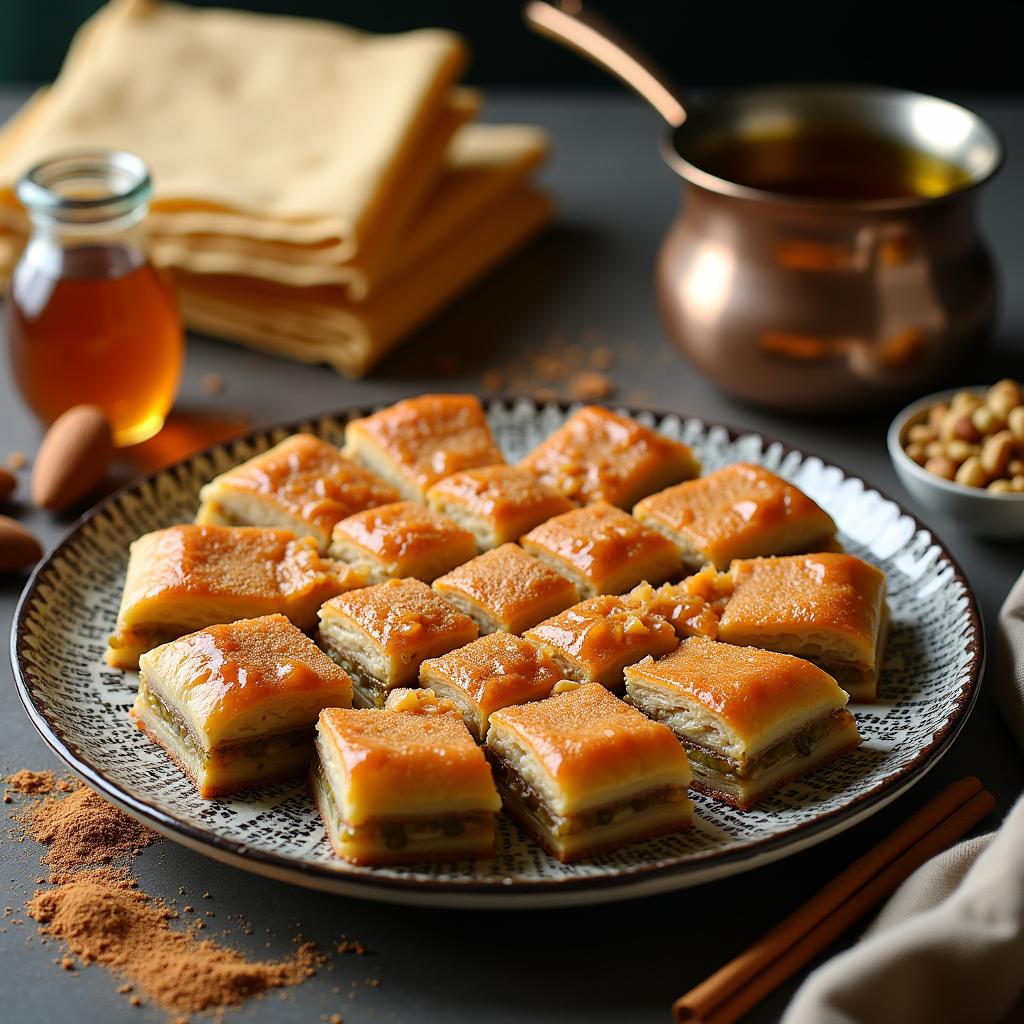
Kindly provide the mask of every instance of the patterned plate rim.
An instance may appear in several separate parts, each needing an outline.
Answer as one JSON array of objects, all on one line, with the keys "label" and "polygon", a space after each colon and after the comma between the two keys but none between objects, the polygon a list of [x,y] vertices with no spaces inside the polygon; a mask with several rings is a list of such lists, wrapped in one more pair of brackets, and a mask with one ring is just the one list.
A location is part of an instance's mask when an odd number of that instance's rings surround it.
[{"label": "patterned plate rim", "polygon": [[[628,888],[657,879],[678,883],[664,888],[682,888],[692,883],[689,876],[715,869],[715,876],[742,872],[816,844],[857,824],[908,790],[932,768],[951,746],[977,702],[985,659],[985,637],[977,599],[959,563],[934,532],[894,498],[837,463],[807,449],[795,447],[762,432],[671,411],[606,403],[609,408],[630,416],[694,419],[706,430],[723,430],[731,443],[746,435],[760,438],[765,448],[777,445],[783,453],[818,459],[891,503],[921,531],[925,532],[953,571],[953,580],[963,588],[970,634],[966,680],[944,724],[910,762],[890,778],[832,811],[731,851],[709,851],[688,858],[685,863],[638,865],[620,868],[607,875],[510,882],[503,879],[416,879],[349,871],[343,862],[328,866],[248,846],[196,826],[131,794],[66,745],[62,728],[34,700],[23,658],[23,625],[52,565],[99,513],[160,476],[239,443],[252,443],[277,432],[295,433],[332,420],[342,423],[385,407],[388,403],[369,405],[357,405],[247,431],[128,482],[85,511],[29,577],[18,601],[11,632],[10,653],[17,691],[30,720],[48,747],[90,786],[162,834],[204,854],[248,870],[312,888],[342,889],[353,895],[403,902],[402,893],[420,892],[441,896],[487,896],[483,905],[494,906],[520,894],[558,895],[586,891],[601,899],[629,898]],[[583,403],[562,401],[539,402],[527,396],[481,395],[485,408],[530,405],[536,413],[553,406],[565,414]]]}]

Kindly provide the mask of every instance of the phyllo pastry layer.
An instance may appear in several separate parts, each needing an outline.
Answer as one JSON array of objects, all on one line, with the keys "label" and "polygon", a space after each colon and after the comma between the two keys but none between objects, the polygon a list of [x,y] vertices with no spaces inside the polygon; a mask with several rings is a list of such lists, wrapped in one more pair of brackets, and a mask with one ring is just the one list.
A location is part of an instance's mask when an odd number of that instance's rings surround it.
[{"label": "phyllo pastry layer", "polygon": [[830,549],[837,528],[829,515],[799,489],[761,466],[740,463],[725,467],[706,476],[677,485],[645,498],[634,507],[633,514],[644,524],[661,531],[678,545],[686,564],[695,570],[708,563],[725,570],[733,559]]},{"label": "phyllo pastry layer", "polygon": [[690,448],[630,419],[598,406],[588,406],[579,410],[519,464],[567,498],[581,504],[602,500],[626,510],[642,497],[667,486],[696,476],[701,469]]},{"label": "phyllo pastry layer", "polygon": [[287,438],[269,450],[220,475],[203,487],[200,493],[201,505],[195,521],[231,526],[246,525],[282,527],[314,538],[321,552],[327,550],[334,524],[359,511],[398,500],[400,496],[394,488],[366,469],[345,458],[334,445],[308,434],[296,434]]},{"label": "phyllo pastry layer", "polygon": [[390,581],[345,594],[324,604],[320,610],[319,641],[329,655],[352,676],[355,704],[367,707],[383,707],[388,691],[416,680],[420,664],[425,659],[439,656],[474,640],[478,636],[474,621],[417,579],[388,580]]},{"label": "phyllo pastry layer", "polygon": [[390,578],[410,577],[429,583],[439,576],[476,555],[475,536],[453,520],[414,502],[405,501],[384,505],[358,513],[339,522],[334,527],[329,555],[365,572],[370,583],[378,583]]},{"label": "phyllo pastry layer", "polygon": [[173,761],[194,781],[202,798],[217,796],[298,776],[306,770],[312,750],[313,726],[323,707],[349,707],[353,690],[348,675],[321,652],[315,644],[282,615],[271,615],[207,628],[158,647],[140,658],[140,690],[131,712],[136,724],[165,749]]},{"label": "phyllo pastry layer", "polygon": [[317,728],[316,757],[312,773],[312,790],[331,844],[338,856],[359,865],[492,856],[496,814],[501,804],[485,757],[456,711],[347,710],[332,708],[322,712]]},{"label": "phyllo pastry layer", "polygon": [[505,462],[503,456],[492,435],[479,400],[469,395],[438,394],[422,396],[400,402],[370,416],[349,422],[346,428],[345,453],[380,475],[396,487],[404,498],[424,502],[427,490],[439,480],[453,473],[472,468]]},{"label": "phyllo pastry layer", "polygon": [[625,592],[642,581],[660,583],[680,571],[682,565],[676,545],[658,531],[645,526],[627,513],[605,502],[598,502],[550,519],[525,535],[520,542],[526,551],[547,562],[575,582],[582,597]]},{"label": "phyllo pastry layer", "polygon": [[448,476],[431,487],[426,496],[430,507],[452,518],[475,534],[479,550],[484,551],[517,539],[523,534],[548,519],[572,509],[572,503],[552,488],[541,482],[526,470],[518,466],[494,465],[467,470]]},{"label": "phyllo pastry layer", "polygon": [[208,625],[276,613],[282,613],[303,630],[315,626],[318,607],[331,597],[364,584],[363,574],[343,564],[321,557],[312,537],[298,538],[292,531],[260,528],[233,528],[184,524],[146,534],[133,542],[115,632],[108,641],[106,660],[114,668],[135,669],[143,652]]},{"label": "phyllo pastry layer", "polygon": [[439,697],[449,699],[459,708],[471,733],[480,741],[484,739],[490,714],[502,708],[547,697],[564,674],[559,666],[548,654],[522,638],[496,631],[438,658],[425,661],[420,667],[420,683]]},{"label": "phyllo pastry layer", "polygon": [[730,645],[696,635],[682,642],[677,650],[657,661],[649,659],[625,669],[628,701],[655,720],[667,724],[686,747],[694,773],[693,788],[745,810],[784,784],[805,775],[859,746],[860,739],[853,716],[846,710],[847,696],[831,676],[805,660],[781,654]]},{"label": "phyllo pastry layer", "polygon": [[692,822],[693,807],[686,791],[691,777],[686,755],[669,729],[644,717],[598,684],[584,684],[543,700],[497,711],[491,716],[486,745],[506,809],[554,856],[563,862],[640,839],[674,832]]},{"label": "phyllo pastry layer", "polygon": [[886,582],[883,571],[854,556],[838,552],[735,561],[729,570],[735,589],[722,614],[718,638],[729,643],[753,646],[807,658],[833,676],[855,701],[875,700],[887,625]]},{"label": "phyllo pastry layer", "polygon": [[578,596],[576,585],[564,575],[514,544],[509,543],[479,556],[434,581],[434,589],[448,600],[474,619],[482,633],[501,631],[517,634],[577,602]]},{"label": "phyllo pastry layer", "polygon": [[649,656],[658,657],[674,649],[679,642],[672,625],[662,618],[632,605],[626,598],[602,595],[575,605],[527,631],[523,637],[542,648],[560,667],[565,676],[578,682],[596,682],[612,690],[622,691],[624,668]]}]

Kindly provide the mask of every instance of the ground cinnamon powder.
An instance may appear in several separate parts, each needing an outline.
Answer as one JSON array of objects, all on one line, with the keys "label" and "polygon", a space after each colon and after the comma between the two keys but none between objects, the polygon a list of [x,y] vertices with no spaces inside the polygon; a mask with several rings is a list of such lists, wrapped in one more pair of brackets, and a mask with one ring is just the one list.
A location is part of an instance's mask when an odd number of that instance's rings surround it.
[{"label": "ground cinnamon powder", "polygon": [[65,778],[57,779],[52,771],[35,771],[27,769],[23,769],[10,776],[7,782],[11,789],[18,793],[28,795],[41,795],[50,793],[55,789],[68,792],[75,788],[75,783]]},{"label": "ground cinnamon powder", "polygon": [[61,939],[81,962],[102,964],[126,981],[117,991],[129,992],[134,1006],[148,999],[177,1014],[236,1005],[267,990],[298,984],[313,974],[326,959],[310,943],[300,944],[293,956],[279,961],[251,961],[237,951],[197,936],[200,920],[184,931],[172,928],[178,912],[164,902],[140,891],[127,861],[156,838],[154,833],[83,785],[53,778],[52,773],[23,771],[11,776],[7,784],[18,793],[45,794],[14,817],[27,835],[48,847],[41,861],[48,865],[51,888],[37,890],[25,907],[43,933]]},{"label": "ground cinnamon powder", "polygon": [[30,837],[49,848],[43,859],[57,877],[90,864],[109,864],[116,859],[132,857],[157,838],[153,832],[83,785],[78,785],[66,796],[47,796],[33,805],[21,819]]},{"label": "ground cinnamon powder", "polygon": [[211,1007],[236,1005],[268,989],[297,984],[313,974],[321,959],[311,945],[300,946],[295,956],[280,962],[254,962],[235,951],[208,940],[201,941],[190,931],[171,931],[171,921],[179,915],[161,901],[151,899],[137,889],[133,878],[121,869],[101,868],[81,871],[53,889],[38,891],[28,903],[27,912],[40,924],[42,932],[63,939],[70,950],[85,963],[97,962],[128,978],[147,997],[173,1012],[190,1013]]}]

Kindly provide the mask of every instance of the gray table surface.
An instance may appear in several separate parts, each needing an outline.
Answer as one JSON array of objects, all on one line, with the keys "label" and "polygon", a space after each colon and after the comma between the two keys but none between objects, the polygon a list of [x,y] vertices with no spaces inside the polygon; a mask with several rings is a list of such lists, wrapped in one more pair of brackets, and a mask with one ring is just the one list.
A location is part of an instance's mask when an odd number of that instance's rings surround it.
[{"label": "gray table surface", "polygon": [[[921,783],[880,814],[838,838],[749,874],[677,894],[589,909],[510,913],[429,911],[329,897],[257,878],[161,840],[136,860],[144,888],[167,898],[209,890],[217,917],[246,914],[255,931],[232,940],[257,955],[284,955],[298,932],[327,946],[342,932],[363,940],[372,956],[339,958],[334,970],[287,994],[250,1002],[237,1016],[246,1021],[314,1021],[340,1011],[347,1022],[666,1022],[671,1001],[755,939],[951,780],[976,773],[997,796],[1000,817],[1024,784],[1020,756],[984,690],[974,714],[947,756]],[[179,404],[185,411],[208,414],[247,413],[255,426],[351,405],[389,401],[427,390],[477,390],[483,372],[557,332],[571,337],[597,327],[616,354],[617,398],[759,429],[819,452],[907,503],[947,543],[974,586],[991,637],[999,604],[1024,564],[1024,545],[984,542],[911,501],[897,483],[884,450],[885,415],[819,422],[768,414],[735,404],[716,392],[669,349],[652,298],[651,267],[660,236],[680,203],[677,184],[656,153],[660,126],[654,115],[629,97],[607,94],[494,94],[486,107],[489,120],[537,122],[552,131],[556,158],[544,176],[561,210],[556,227],[441,316],[365,381],[348,382],[324,368],[295,365],[204,338],[191,338]],[[53,966],[54,947],[29,939],[35,928],[0,921],[0,1018],[14,1021],[164,1021],[158,1008],[130,1008],[102,969],[65,973]],[[1024,103],[975,99],[1006,141],[1011,159],[984,197],[983,218],[1004,279],[1004,301],[995,346],[970,376],[978,381],[1024,373],[1024,290],[1015,286],[1024,269],[1024,213],[1015,158],[1024,152]],[[61,768],[25,718],[7,664],[0,666],[0,774],[23,768]],[[3,371],[0,375],[0,457],[9,450],[35,451],[41,432]],[[37,847],[3,839],[0,850],[7,904],[21,917],[21,903],[39,872]],[[69,522],[18,506],[17,514],[51,546]],[[777,1020],[796,982],[777,991],[748,1017],[753,1022]],[[21,582],[0,581],[0,622],[9,624]],[[200,381],[208,373],[221,374],[228,388],[215,398],[204,393]],[[0,118],[8,115],[27,92],[0,93]],[[344,998],[352,982],[359,982],[356,1000]]]}]

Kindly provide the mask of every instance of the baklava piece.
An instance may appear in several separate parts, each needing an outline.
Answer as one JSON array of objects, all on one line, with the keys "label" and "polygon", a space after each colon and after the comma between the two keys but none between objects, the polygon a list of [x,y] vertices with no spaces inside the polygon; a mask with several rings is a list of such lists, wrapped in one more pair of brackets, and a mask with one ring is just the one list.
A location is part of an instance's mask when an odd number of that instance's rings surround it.
[{"label": "baklava piece", "polygon": [[647,497],[635,506],[633,513],[643,524],[661,531],[677,545],[688,568],[697,569],[708,563],[725,570],[733,559],[828,549],[833,545],[836,527],[829,515],[798,488],[762,467],[751,464],[733,464],[701,478],[683,483]]},{"label": "baklava piece", "polygon": [[476,555],[476,543],[473,534],[451,519],[414,502],[396,502],[360,512],[337,523],[334,528],[329,554],[366,574],[369,583],[379,583],[391,578],[415,578],[428,583]]},{"label": "baklava piece", "polygon": [[519,464],[540,480],[576,503],[585,504],[600,500],[627,509],[646,495],[699,474],[700,466],[690,448],[632,420],[597,406],[587,406],[576,412]]},{"label": "baklava piece", "polygon": [[680,637],[703,635],[713,639],[717,637],[720,617],[732,592],[731,576],[709,566],[677,583],[668,583],[656,588],[646,582],[640,584],[626,595],[629,605],[660,616],[671,623]]},{"label": "baklava piece", "polygon": [[196,518],[197,523],[231,526],[247,525],[279,527],[313,537],[321,551],[327,551],[334,523],[359,511],[399,500],[400,496],[394,488],[363,467],[345,458],[334,445],[308,434],[296,434],[287,438],[269,450],[220,475],[203,487],[200,493],[201,505]]},{"label": "baklava piece", "polygon": [[729,571],[735,586],[721,619],[718,638],[728,643],[757,647],[806,658],[833,676],[855,702],[875,700],[888,622],[885,574],[878,568],[852,555],[836,553],[815,554],[734,561]]},{"label": "baklava piece", "polygon": [[106,660],[113,668],[137,669],[139,657],[146,651],[208,625],[276,613],[285,614],[298,628],[310,630],[316,623],[318,607],[331,597],[364,584],[363,573],[319,555],[315,541],[286,530],[255,528],[233,528],[184,524],[145,534],[131,544],[127,575],[114,634],[109,638]]},{"label": "baklava piece", "polygon": [[846,707],[848,697],[831,676],[805,660],[777,653],[739,647],[698,636],[685,640],[676,651],[657,661],[649,659],[625,669],[628,700],[652,719],[668,725],[686,748],[694,774],[692,788],[745,811],[788,782],[799,779],[858,747],[860,739],[854,719]]},{"label": "baklava piece", "polygon": [[196,785],[202,798],[220,796],[301,776],[308,768],[313,748],[314,724],[324,707],[350,707],[352,688],[348,675],[321,652],[315,644],[282,615],[271,615],[207,628],[158,647],[141,657],[139,692],[131,712],[137,726],[156,742]]},{"label": "baklava piece", "polygon": [[320,714],[311,782],[313,794],[331,844],[338,856],[354,864],[369,865],[493,856],[495,816],[501,805],[484,752],[474,741],[457,711],[422,713],[398,710],[348,710],[331,708]]},{"label": "baklava piece", "polygon": [[575,582],[581,596],[585,598],[601,594],[621,594],[643,581],[660,583],[681,571],[682,565],[676,545],[661,533],[642,524],[624,511],[604,502],[598,502],[553,518],[530,531],[521,540],[523,548],[529,553],[543,560]]},{"label": "baklava piece", "polygon": [[649,656],[658,657],[674,649],[679,644],[674,628],[664,619],[631,605],[626,598],[602,595],[580,603],[528,630],[523,638],[537,645],[555,660],[567,678],[580,682],[596,682],[612,690],[622,691],[624,668]]},{"label": "baklava piece", "polygon": [[426,496],[430,507],[452,518],[475,534],[480,552],[492,549],[518,538],[547,519],[570,510],[573,506],[570,501],[519,466],[495,465],[454,473],[431,487]]},{"label": "baklava piece", "polygon": [[522,638],[497,631],[438,658],[423,662],[420,668],[420,683],[439,698],[446,698],[458,706],[470,731],[478,741],[484,740],[490,715],[499,709],[547,697],[564,674],[558,664],[546,653]]},{"label": "baklava piece", "polygon": [[501,631],[517,634],[579,601],[576,585],[568,578],[511,542],[481,555],[434,581],[434,590],[475,620],[481,633]]},{"label": "baklava piece", "polygon": [[669,729],[648,719],[597,684],[585,684],[538,702],[497,710],[491,717],[486,746],[506,809],[557,859],[564,862],[639,840],[677,831],[692,823],[693,807],[687,791],[691,776],[686,754]]},{"label": "baklava piece", "polygon": [[390,690],[405,685],[414,685],[421,661],[438,656],[477,639],[477,629],[474,621],[417,579],[394,580],[341,595],[325,603],[320,610],[319,640],[325,651],[351,675],[353,681],[355,705],[382,709]]},{"label": "baklava piece", "polygon": [[370,416],[352,421],[346,427],[345,453],[380,475],[399,490],[403,498],[424,502],[429,488],[439,480],[458,471],[505,462],[503,456],[492,435],[479,400],[471,395],[423,395],[403,401]]}]

